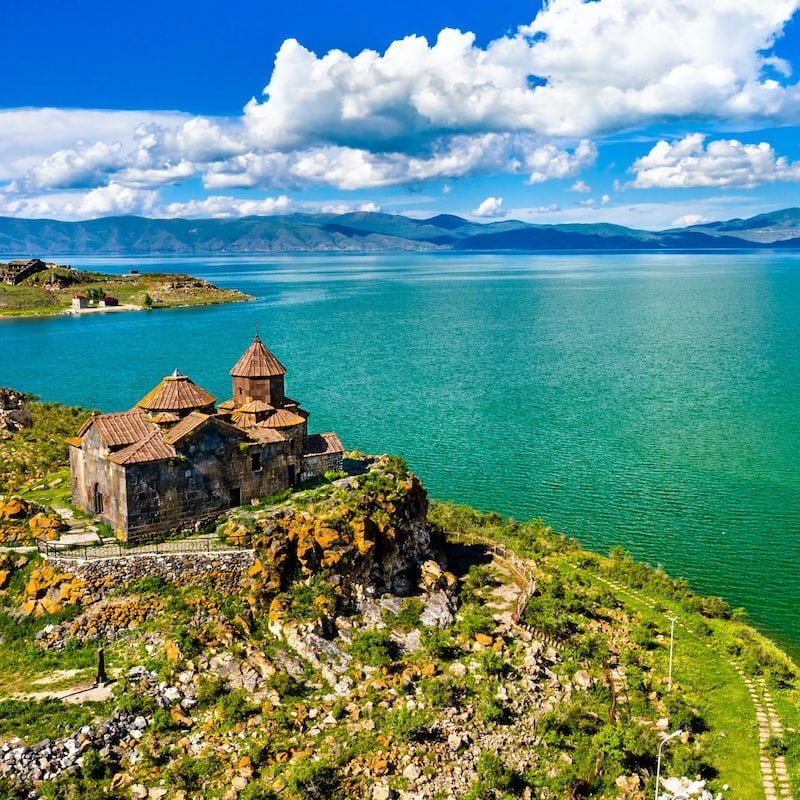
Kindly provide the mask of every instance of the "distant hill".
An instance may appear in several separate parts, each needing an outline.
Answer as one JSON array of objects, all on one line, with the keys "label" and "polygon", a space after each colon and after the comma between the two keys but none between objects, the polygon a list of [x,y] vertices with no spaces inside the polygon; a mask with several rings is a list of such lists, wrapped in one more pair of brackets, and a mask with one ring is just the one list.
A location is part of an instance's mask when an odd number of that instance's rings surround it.
[{"label": "distant hill", "polygon": [[731,236],[757,243],[765,243],[786,242],[800,237],[800,208],[790,208],[758,215],[747,219],[734,219],[722,222],[714,222],[693,226],[684,230],[702,233],[713,236]]},{"label": "distant hill", "polygon": [[223,220],[152,219],[137,217],[113,217],[77,222],[0,217],[0,255],[116,255],[258,253],[426,251],[451,250],[561,250],[714,249],[776,247],[783,248],[800,247],[800,207],[762,214],[752,218],[706,223],[685,228],[653,232],[604,223],[542,225],[513,220],[480,224],[453,215],[441,214],[424,220],[382,213],[360,212],[341,214],[296,214]]}]

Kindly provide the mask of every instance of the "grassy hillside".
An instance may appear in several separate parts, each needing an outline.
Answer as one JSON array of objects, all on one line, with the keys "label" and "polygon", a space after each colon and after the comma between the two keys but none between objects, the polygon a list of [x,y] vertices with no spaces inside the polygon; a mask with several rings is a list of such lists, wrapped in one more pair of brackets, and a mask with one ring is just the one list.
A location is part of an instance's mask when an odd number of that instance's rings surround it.
[{"label": "grassy hillside", "polygon": [[[424,491],[399,458],[364,459],[360,475],[337,477],[222,515],[216,530],[223,539],[252,535],[257,559],[233,591],[222,574],[181,583],[153,577],[90,584],[29,554],[0,554],[0,740],[21,747],[48,739],[23,773],[10,771],[0,781],[0,797],[26,798],[38,763],[65,741],[84,748],[79,763],[58,755],[73,767],[36,785],[41,798],[218,798],[226,800],[344,798],[647,798],[654,794],[657,744],[667,731],[685,731],[664,749],[664,776],[701,777],[712,793],[743,800],[764,798],[765,778],[785,792],[800,790],[800,675],[794,663],[721,599],[698,596],[684,583],[634,561],[619,548],[603,558],[536,520],[523,523],[445,503],[426,505]],[[0,444],[0,453],[35,462],[33,471],[15,470],[6,486],[19,486],[62,464],[58,441],[86,412],[36,404],[34,428]],[[92,679],[96,647],[102,641],[116,684],[105,694],[74,703],[65,702]],[[532,571],[536,584],[519,621],[513,618]],[[676,620],[672,687],[667,679],[671,617]],[[102,723],[107,733],[100,744],[77,729]]]}]

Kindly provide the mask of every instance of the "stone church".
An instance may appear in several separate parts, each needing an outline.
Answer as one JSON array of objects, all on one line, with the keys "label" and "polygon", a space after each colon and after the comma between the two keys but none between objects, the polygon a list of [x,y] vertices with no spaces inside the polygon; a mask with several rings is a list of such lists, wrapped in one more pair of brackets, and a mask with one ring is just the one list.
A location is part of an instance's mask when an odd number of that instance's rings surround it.
[{"label": "stone church", "polygon": [[141,542],[180,532],[225,510],[274,493],[331,470],[341,470],[344,449],[335,433],[307,434],[308,413],[284,393],[285,368],[257,337],[232,369],[233,397],[217,406],[214,397],[177,370],[163,380],[128,412],[93,415],[73,438],[69,438],[73,503],[107,522],[122,540]]}]

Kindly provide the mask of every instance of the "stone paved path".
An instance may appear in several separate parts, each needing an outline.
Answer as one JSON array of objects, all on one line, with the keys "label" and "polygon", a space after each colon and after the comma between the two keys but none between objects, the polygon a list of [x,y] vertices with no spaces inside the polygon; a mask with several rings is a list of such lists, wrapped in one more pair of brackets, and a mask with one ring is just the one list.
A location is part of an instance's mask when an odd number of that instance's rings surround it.
[{"label": "stone paved path", "polygon": [[[720,650],[698,636],[695,632],[678,617],[675,625],[699,639],[705,646],[716,653],[737,672],[747,689],[753,704],[759,732],[760,766],[765,800],[793,800],[786,763],[783,755],[774,757],[765,748],[771,736],[782,737],[783,729],[770,692],[762,676],[754,682],[737,663],[727,658]],[[656,611],[657,607],[655,602],[643,596],[636,591],[604,577],[594,576],[621,594],[625,594]]]}]

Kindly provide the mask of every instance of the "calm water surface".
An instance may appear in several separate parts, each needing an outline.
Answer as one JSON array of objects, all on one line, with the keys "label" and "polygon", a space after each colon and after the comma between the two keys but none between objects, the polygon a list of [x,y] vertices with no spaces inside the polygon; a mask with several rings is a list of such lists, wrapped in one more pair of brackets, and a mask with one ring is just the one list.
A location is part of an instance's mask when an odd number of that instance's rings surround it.
[{"label": "calm water surface", "polygon": [[35,392],[46,398],[114,410],[126,409],[177,366],[222,400],[230,397],[228,371],[259,326],[263,337],[288,368],[288,391],[310,410],[313,429],[336,429],[348,448],[403,453],[434,495],[521,518],[538,516],[601,552],[620,542],[638,556],[746,608],[765,631],[800,649],[800,401],[800,256],[755,254],[561,255],[483,255],[70,259],[77,265],[114,270],[185,271],[257,296],[256,302],[211,308],[0,322],[0,383]]}]

